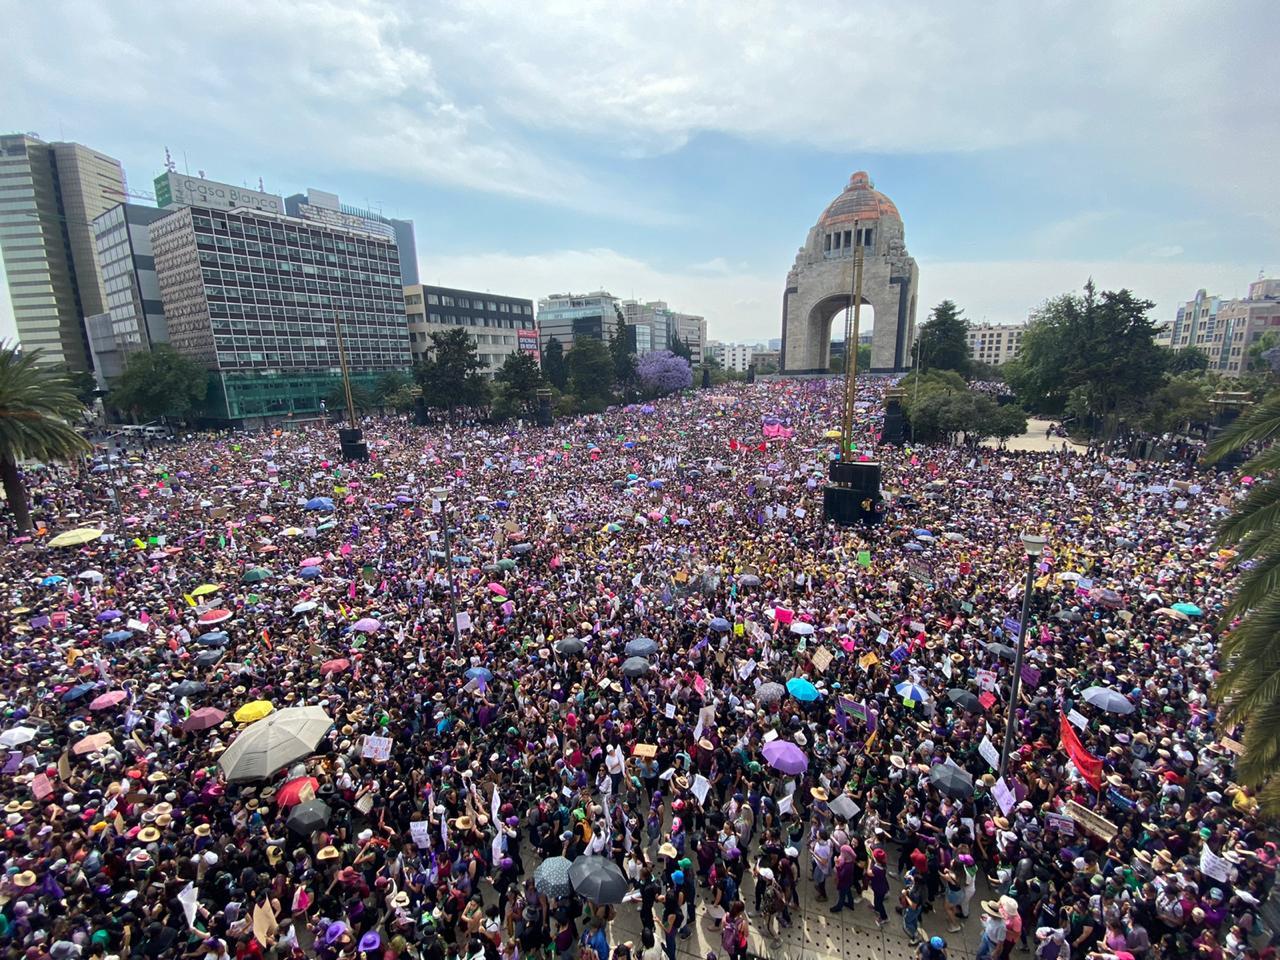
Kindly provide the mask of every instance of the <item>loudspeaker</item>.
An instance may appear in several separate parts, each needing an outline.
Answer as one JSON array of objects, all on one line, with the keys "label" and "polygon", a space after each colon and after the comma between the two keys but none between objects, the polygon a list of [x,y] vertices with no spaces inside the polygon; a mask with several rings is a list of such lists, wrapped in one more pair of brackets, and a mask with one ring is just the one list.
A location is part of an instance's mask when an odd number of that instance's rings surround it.
[{"label": "loudspeaker", "polygon": [[872,495],[879,498],[881,483],[881,468],[880,463],[852,461],[835,461],[830,464],[829,477],[833,484],[849,487],[860,492],[863,496]]},{"label": "loudspeaker", "polygon": [[871,493],[844,486],[828,485],[823,488],[824,500],[824,517],[838,525],[851,526],[860,523],[867,526],[877,523],[882,519],[882,500],[878,492]]},{"label": "loudspeaker", "polygon": [[885,393],[885,411],[881,439],[881,443],[900,444],[906,442],[907,432],[907,420],[902,404],[902,390],[892,390]]},{"label": "loudspeaker", "polygon": [[344,428],[340,427],[338,431],[340,442],[345,444],[354,443],[359,443],[362,439],[362,431],[357,428]]},{"label": "loudspeaker", "polygon": [[702,388],[708,388],[711,386],[711,375],[710,368],[704,366],[702,376]]},{"label": "loudspeaker", "polygon": [[538,426],[545,427],[553,426],[553,416],[551,403],[552,395],[550,390],[542,389],[537,390],[537,406],[536,421]]},{"label": "loudspeaker", "polygon": [[754,365],[749,365],[747,372],[747,376],[746,383],[752,384],[756,382],[756,371]]},{"label": "loudspeaker", "polygon": [[345,461],[367,461],[369,457],[367,443],[363,441],[361,429],[345,428],[339,428],[338,432],[340,441],[341,455]]},{"label": "loudspeaker", "polygon": [[426,426],[429,422],[428,412],[422,397],[416,397],[414,401],[413,412],[414,424],[418,426]]}]

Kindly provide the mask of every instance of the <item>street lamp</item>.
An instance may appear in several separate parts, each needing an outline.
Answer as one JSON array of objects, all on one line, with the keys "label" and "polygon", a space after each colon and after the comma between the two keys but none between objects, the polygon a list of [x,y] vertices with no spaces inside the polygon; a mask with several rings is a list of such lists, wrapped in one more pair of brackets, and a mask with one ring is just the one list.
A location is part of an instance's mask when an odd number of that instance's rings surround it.
[{"label": "street lamp", "polygon": [[431,490],[432,498],[440,503],[442,524],[443,528],[449,590],[449,610],[451,618],[452,632],[455,643],[455,648],[460,648],[460,639],[456,607],[453,562],[447,506],[449,491],[444,487],[436,487]]},{"label": "street lamp", "polygon": [[1017,706],[1020,694],[1021,677],[1026,635],[1030,613],[1030,603],[1033,581],[1038,561],[1043,553],[1047,540],[1039,535],[1024,533],[1021,538],[1027,560],[1022,609],[1018,632],[1003,746],[1000,757],[999,778],[1005,775],[1009,756],[1012,750]]}]

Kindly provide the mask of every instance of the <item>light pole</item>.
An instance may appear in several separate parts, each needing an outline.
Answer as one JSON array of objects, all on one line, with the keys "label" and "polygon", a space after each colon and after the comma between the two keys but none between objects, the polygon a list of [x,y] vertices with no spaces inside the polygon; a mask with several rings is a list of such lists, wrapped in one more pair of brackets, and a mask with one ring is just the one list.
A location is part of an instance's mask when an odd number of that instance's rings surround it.
[{"label": "light pole", "polygon": [[432,497],[440,503],[442,523],[443,528],[449,590],[449,610],[451,618],[452,633],[456,648],[460,648],[460,638],[455,596],[455,588],[448,514],[447,515],[448,491],[446,487],[436,487],[431,490]]},{"label": "light pole", "polygon": [[1024,654],[1025,640],[1030,612],[1029,608],[1034,575],[1037,563],[1045,548],[1047,538],[1025,532],[1021,538],[1027,560],[1022,610],[1016,646],[1003,746],[1000,757],[999,778],[1005,775],[1009,756],[1012,750],[1017,706],[1020,694],[1021,674]]}]

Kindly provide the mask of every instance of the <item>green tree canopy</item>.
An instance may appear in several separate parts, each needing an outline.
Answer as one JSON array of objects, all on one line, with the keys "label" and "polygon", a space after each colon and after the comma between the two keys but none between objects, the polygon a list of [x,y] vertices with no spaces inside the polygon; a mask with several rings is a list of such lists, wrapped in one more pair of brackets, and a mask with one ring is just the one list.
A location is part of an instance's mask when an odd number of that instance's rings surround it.
[{"label": "green tree canopy", "polygon": [[450,410],[460,406],[482,407],[489,399],[489,385],[480,373],[483,366],[478,356],[474,342],[463,327],[453,327],[448,331],[430,333],[431,347],[429,356],[415,368],[415,376],[421,388],[424,402],[430,408]]},{"label": "green tree canopy", "polygon": [[582,410],[602,409],[612,397],[613,381],[613,361],[605,343],[590,336],[577,339],[565,359],[571,391],[579,399]]},{"label": "green tree canopy", "polygon": [[45,461],[71,458],[91,448],[72,425],[83,416],[84,409],[66,372],[41,363],[42,351],[33,350],[20,353],[13,345],[0,345],[0,476],[9,508],[20,531],[31,530],[30,506],[18,466],[21,460],[31,458]]},{"label": "green tree canopy", "polygon": [[384,373],[379,376],[373,389],[371,398],[374,405],[382,407],[395,407],[397,398],[404,389],[413,386],[413,376],[406,370],[392,370]]},{"label": "green tree canopy", "polygon": [[504,387],[503,402],[510,405],[511,409],[517,413],[531,412],[536,404],[538,389],[543,386],[544,380],[536,360],[530,355],[523,353],[508,354],[501,369],[495,374],[495,381]]},{"label": "green tree canopy", "polygon": [[567,388],[568,380],[568,373],[565,363],[563,346],[557,338],[551,337],[542,355],[542,366],[544,374],[549,382],[555,389],[563,391]]},{"label": "green tree canopy", "polygon": [[922,374],[914,373],[902,379],[902,385],[905,390],[904,409],[912,428],[914,438],[919,440],[953,442],[962,432],[967,443],[975,444],[992,437],[1003,440],[1022,435],[1026,430],[1027,420],[1025,412],[1015,405],[1001,406],[985,395],[969,390],[963,378],[955,371],[934,369]]},{"label": "green tree canopy", "polygon": [[636,376],[636,356],[634,346],[634,334],[628,327],[622,317],[618,317],[613,335],[609,342],[609,351],[612,359],[614,382],[624,393],[632,387]]},{"label": "green tree canopy", "polygon": [[671,339],[670,351],[677,356],[682,357],[687,360],[692,364],[692,348],[682,340],[678,333],[672,332]]},{"label": "green tree canopy", "polygon": [[1207,371],[1209,359],[1205,352],[1193,346],[1188,346],[1175,350],[1169,350],[1166,359],[1166,368],[1170,373],[1177,374]]},{"label": "green tree canopy", "polygon": [[140,351],[129,354],[124,373],[112,382],[106,401],[114,408],[144,420],[166,417],[185,419],[199,412],[207,397],[209,374],[205,367],[167,344],[157,344],[149,351]]},{"label": "green tree canopy", "polygon": [[[373,394],[360,383],[354,382],[351,385],[351,398],[357,414],[368,411],[378,404]],[[330,390],[326,398],[326,407],[328,411],[335,413],[346,412],[347,408],[346,392],[341,381],[337,381]]]},{"label": "green tree canopy", "polygon": [[913,361],[919,370],[924,371],[932,369],[952,370],[963,376],[969,372],[970,352],[966,339],[968,327],[961,311],[952,300],[944,300],[933,309],[929,319],[921,327],[913,349]]}]

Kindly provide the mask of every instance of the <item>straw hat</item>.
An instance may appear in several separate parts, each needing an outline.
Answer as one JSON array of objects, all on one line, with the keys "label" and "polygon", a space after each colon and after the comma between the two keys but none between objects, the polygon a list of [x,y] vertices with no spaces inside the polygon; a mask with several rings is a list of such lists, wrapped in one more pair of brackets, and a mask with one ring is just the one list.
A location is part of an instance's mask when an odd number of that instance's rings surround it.
[{"label": "straw hat", "polygon": [[194,834],[199,837],[208,837],[211,833],[211,826],[206,823],[200,823],[194,829]]},{"label": "straw hat", "polygon": [[153,826],[146,826],[137,835],[138,840],[144,843],[150,843],[159,840],[161,835],[159,830]]},{"label": "straw hat", "polygon": [[816,800],[820,802],[826,802],[830,799],[827,790],[823,787],[819,786],[810,789],[811,796]]},{"label": "straw hat", "polygon": [[472,829],[473,823],[471,817],[465,815],[455,819],[452,823],[452,826],[456,829],[464,831]]},{"label": "straw hat", "polygon": [[24,870],[14,875],[12,879],[13,886],[24,888],[33,886],[37,883],[37,878],[34,872],[30,870]]},{"label": "straw hat", "polygon": [[319,850],[316,855],[317,861],[327,861],[339,859],[340,854],[337,848],[332,845],[327,845]]}]

